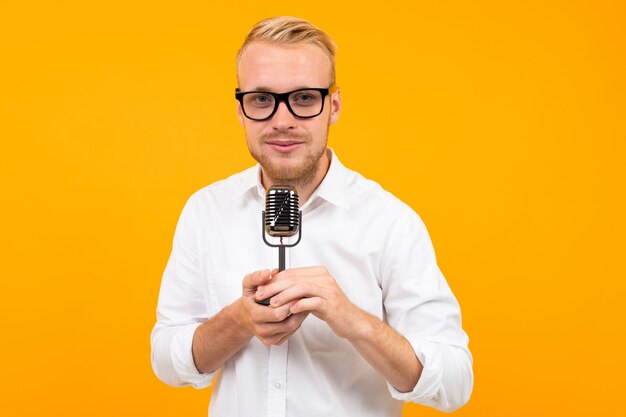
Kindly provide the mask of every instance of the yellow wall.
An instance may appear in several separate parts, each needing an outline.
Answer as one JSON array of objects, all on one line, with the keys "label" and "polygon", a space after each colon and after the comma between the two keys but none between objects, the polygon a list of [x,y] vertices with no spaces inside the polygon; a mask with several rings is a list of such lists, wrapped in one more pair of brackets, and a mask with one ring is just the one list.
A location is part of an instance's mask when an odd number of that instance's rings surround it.
[{"label": "yellow wall", "polygon": [[[1,342],[0,415],[12,416],[58,415],[67,416],[205,416],[211,391],[169,388],[157,380],[150,369],[149,340],[161,278],[179,212],[191,192],[252,165],[235,112],[234,55],[250,26],[261,18],[281,14],[300,15],[328,31],[339,45],[338,80],[345,107],[339,124],[331,129],[330,143],[346,165],[381,184],[412,206],[428,225],[441,267],[460,302],[474,357],[476,385],[472,399],[458,416],[617,416],[623,410],[624,348],[624,236],[626,12],[622,1],[500,1],[354,2],[237,1],[224,8],[207,2],[95,2],[81,1],[17,2],[0,7],[0,234],[0,322]],[[403,416],[434,416],[440,413],[410,404]]]}]

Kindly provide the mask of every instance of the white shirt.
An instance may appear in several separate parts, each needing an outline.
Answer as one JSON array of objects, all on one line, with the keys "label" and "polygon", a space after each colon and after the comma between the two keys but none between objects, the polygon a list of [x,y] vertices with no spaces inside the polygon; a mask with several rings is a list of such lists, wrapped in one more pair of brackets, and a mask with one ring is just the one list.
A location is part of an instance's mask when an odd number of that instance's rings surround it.
[{"label": "white shirt", "polygon": [[[413,210],[377,184],[344,167],[331,150],[331,164],[325,178],[301,209],[303,213],[301,243],[287,251],[287,268],[325,265],[351,301],[364,310],[386,322],[409,341],[424,368],[418,383],[411,392],[399,393],[366,362],[347,340],[337,337],[325,323],[311,314],[283,345],[267,347],[256,337],[226,362],[217,374],[209,409],[210,417],[258,416],[279,417],[400,416],[404,400],[451,411],[467,403],[473,387],[472,357],[467,347],[468,337],[462,328],[459,305],[437,265],[432,245],[424,224]],[[201,189],[191,196],[183,209],[175,233],[172,252],[164,272],[157,310],[157,321],[151,334],[152,366],[159,379],[170,385],[203,388],[212,384],[214,373],[200,374],[195,367],[192,355],[192,340],[195,328],[242,295],[242,278],[250,272],[278,267],[278,250],[263,243],[261,233],[265,192],[260,182],[260,169],[259,165]]]}]

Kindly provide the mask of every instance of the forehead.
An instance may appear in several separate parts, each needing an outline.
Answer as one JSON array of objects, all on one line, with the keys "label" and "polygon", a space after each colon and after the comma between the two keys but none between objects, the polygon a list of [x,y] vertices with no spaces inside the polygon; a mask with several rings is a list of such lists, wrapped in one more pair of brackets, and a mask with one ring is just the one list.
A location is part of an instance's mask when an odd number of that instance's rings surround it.
[{"label": "forehead", "polygon": [[238,67],[239,88],[244,91],[260,89],[278,92],[283,92],[305,87],[328,87],[331,80],[331,65],[330,58],[318,46],[311,44],[287,45],[276,45],[265,43],[255,42],[248,45],[242,53]]}]

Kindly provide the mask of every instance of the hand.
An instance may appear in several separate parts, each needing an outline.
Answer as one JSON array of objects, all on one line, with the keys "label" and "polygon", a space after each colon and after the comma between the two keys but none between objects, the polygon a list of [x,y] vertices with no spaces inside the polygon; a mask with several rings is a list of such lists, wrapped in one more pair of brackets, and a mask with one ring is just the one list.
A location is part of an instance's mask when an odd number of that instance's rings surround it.
[{"label": "hand", "polygon": [[271,271],[267,270],[259,271],[246,275],[243,280],[242,284],[243,288],[243,293],[238,306],[238,320],[244,331],[257,337],[267,346],[272,345],[280,345],[292,334],[299,328],[304,319],[308,316],[309,312],[304,312],[297,314],[292,313],[290,309],[296,302],[286,303],[277,308],[269,306],[260,305],[255,302],[255,294],[257,294],[257,287],[268,283],[272,277],[278,273],[277,269]]},{"label": "hand", "polygon": [[280,272],[268,283],[259,287],[260,293],[255,297],[260,300],[271,296],[270,306],[280,311],[288,306],[290,312],[294,315],[310,312],[320,319],[325,321],[337,336],[350,339],[360,336],[365,330],[364,312],[351,302],[325,267],[321,266],[290,269]]}]

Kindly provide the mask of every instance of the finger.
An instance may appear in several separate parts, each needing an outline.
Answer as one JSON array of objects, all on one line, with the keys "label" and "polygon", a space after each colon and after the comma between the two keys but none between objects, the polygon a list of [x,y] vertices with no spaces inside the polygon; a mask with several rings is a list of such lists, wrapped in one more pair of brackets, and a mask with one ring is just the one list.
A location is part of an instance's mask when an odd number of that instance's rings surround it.
[{"label": "finger", "polygon": [[293,276],[286,278],[283,276],[283,280],[273,279],[266,285],[257,288],[256,298],[260,300],[269,298],[284,291],[289,288],[302,283],[308,282],[323,287],[328,287],[331,278],[327,275],[306,275],[304,276]]},{"label": "finger", "polygon": [[269,342],[274,345],[280,345],[285,342],[288,338],[300,328],[302,323],[310,313],[304,312],[305,313],[295,314],[289,317],[286,321],[290,330],[285,332],[274,335]]},{"label": "finger", "polygon": [[268,284],[259,286],[256,290],[255,297],[258,301],[267,299],[294,285],[299,281],[295,278],[291,278],[289,279],[285,279],[281,281],[277,281],[273,278]]},{"label": "finger", "polygon": [[290,319],[288,320],[293,320],[293,330],[286,335],[281,338],[282,340],[278,340],[278,344],[282,344],[285,341],[294,333],[300,328],[302,324],[309,314],[309,312],[302,312],[304,313],[294,314],[288,318]]},{"label": "finger", "polygon": [[[299,313],[293,314],[287,319],[294,322],[294,331],[298,329],[310,313],[307,311]],[[291,307],[290,310],[291,312]]]},{"label": "finger", "polygon": [[245,276],[242,282],[242,287],[243,285],[244,290],[252,290],[256,291],[256,288],[260,285],[265,284],[270,278],[270,271],[266,269],[267,270],[256,271]]},{"label": "finger", "polygon": [[289,317],[293,315],[290,309],[296,301],[293,301],[276,308],[269,308],[265,307],[266,312],[265,313],[268,317],[267,322],[283,322],[291,318]]},{"label": "finger", "polygon": [[[261,301],[265,299],[265,298],[267,298],[262,296],[264,287],[263,285],[259,285],[256,289],[257,293],[257,300]],[[268,281],[272,282],[271,281],[274,277],[276,275],[280,272],[278,268],[274,269],[270,272],[270,278]]]},{"label": "finger", "polygon": [[255,328],[255,333],[258,337],[267,339],[271,338],[273,341],[277,340],[284,335],[288,333],[291,333],[299,327],[305,317],[292,315],[288,319],[278,322],[269,322],[258,324]]},{"label": "finger", "polygon": [[324,299],[329,299],[333,294],[332,289],[324,287],[313,282],[309,281],[298,283],[284,290],[271,298],[269,305],[276,308],[291,301],[297,301],[306,297],[320,297]]},{"label": "finger", "polygon": [[288,332],[281,336],[276,340],[271,343],[273,345],[279,346],[281,345],[291,337],[295,332],[296,331],[291,331],[293,332]]},{"label": "finger", "polygon": [[288,278],[297,277],[316,276],[330,274],[327,268],[323,266],[310,266],[308,267],[291,268],[280,272],[276,275],[275,279],[280,280]]},{"label": "finger", "polygon": [[292,314],[289,308],[296,302],[287,303],[279,307],[275,308],[257,304],[250,299],[247,306],[250,312],[250,316],[253,322],[257,325],[262,325],[266,323],[274,323],[283,321]]},{"label": "finger", "polygon": [[308,298],[304,298],[294,303],[290,309],[294,316],[305,313],[314,312],[322,313],[324,300],[319,297],[312,297]]}]

